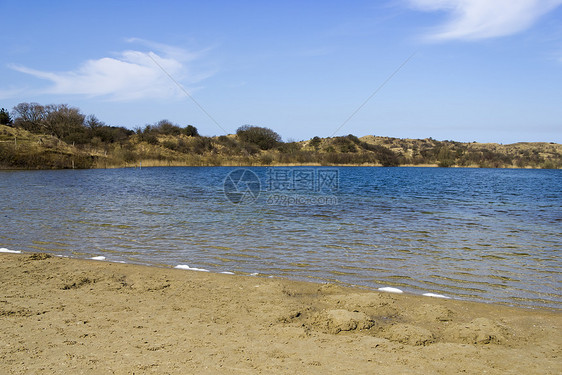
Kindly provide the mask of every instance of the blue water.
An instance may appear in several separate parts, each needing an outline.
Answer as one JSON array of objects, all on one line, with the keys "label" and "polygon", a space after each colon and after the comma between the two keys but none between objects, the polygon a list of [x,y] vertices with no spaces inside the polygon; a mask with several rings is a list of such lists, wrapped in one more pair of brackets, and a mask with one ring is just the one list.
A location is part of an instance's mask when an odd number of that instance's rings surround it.
[{"label": "blue water", "polygon": [[[391,286],[413,293],[433,292],[460,299],[528,306],[562,307],[561,272],[562,170],[399,168],[343,167],[339,168],[250,168],[261,183],[257,201],[233,205],[225,191],[225,179],[236,167],[176,167],[169,168],[57,171],[0,171],[0,247],[16,250],[45,252],[83,258],[104,255],[109,260],[163,266],[183,264],[216,272],[252,273],[375,288]],[[279,188],[279,176],[292,176],[296,172],[314,177],[310,186],[306,178],[293,183],[292,190]],[[326,172],[337,173],[337,184],[322,186],[317,177]]]}]

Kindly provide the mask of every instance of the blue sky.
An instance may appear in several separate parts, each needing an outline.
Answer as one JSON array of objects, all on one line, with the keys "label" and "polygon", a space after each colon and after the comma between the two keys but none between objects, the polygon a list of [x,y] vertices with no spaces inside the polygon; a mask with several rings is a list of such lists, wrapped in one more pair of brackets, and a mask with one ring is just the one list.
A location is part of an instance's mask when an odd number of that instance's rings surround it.
[{"label": "blue sky", "polygon": [[[562,0],[481,0],[285,1],[281,2],[263,1],[52,1],[0,0],[2,23],[0,37],[0,107],[10,109],[19,102],[67,103],[109,124],[133,128],[166,119],[183,126],[193,123],[204,136],[231,133],[246,123],[272,128],[288,141],[348,134],[490,142],[548,141],[562,143]],[[178,86],[168,74],[213,118],[209,118]],[[374,96],[355,112],[374,92]]]}]

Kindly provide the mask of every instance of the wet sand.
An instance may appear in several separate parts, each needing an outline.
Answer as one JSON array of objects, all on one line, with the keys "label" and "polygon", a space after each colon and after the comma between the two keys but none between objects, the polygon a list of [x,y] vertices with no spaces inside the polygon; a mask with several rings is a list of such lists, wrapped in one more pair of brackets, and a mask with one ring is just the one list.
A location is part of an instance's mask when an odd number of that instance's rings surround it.
[{"label": "wet sand", "polygon": [[5,374],[134,374],[297,374],[420,374],[424,373],[449,374],[562,374],[562,315],[560,310],[526,309],[402,294],[381,293],[326,284],[305,283],[275,278],[238,276],[85,260],[62,258],[28,254],[0,254],[0,373]]}]

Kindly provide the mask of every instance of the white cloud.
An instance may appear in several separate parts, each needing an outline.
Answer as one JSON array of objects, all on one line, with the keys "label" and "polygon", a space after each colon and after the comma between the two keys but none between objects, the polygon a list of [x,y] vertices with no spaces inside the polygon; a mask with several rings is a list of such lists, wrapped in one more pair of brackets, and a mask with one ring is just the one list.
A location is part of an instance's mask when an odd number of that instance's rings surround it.
[{"label": "white cloud", "polygon": [[47,94],[81,95],[93,97],[105,97],[111,100],[132,100],[144,98],[164,98],[182,95],[179,89],[162,70],[160,66],[177,81],[192,84],[199,82],[208,77],[211,73],[194,73],[189,68],[189,64],[200,57],[205,52],[193,53],[180,48],[137,39],[131,39],[127,41],[141,43],[159,52],[144,52],[132,50],[124,51],[114,57],[105,57],[95,60],[88,60],[75,70],[64,72],[47,72],[13,64],[10,68],[51,82],[50,86],[41,92]]},{"label": "white cloud", "polygon": [[520,32],[530,27],[543,15],[562,4],[562,0],[408,0],[411,6],[422,11],[432,12],[437,11],[442,11],[450,14],[450,19],[444,24],[429,34],[429,38],[435,40],[448,40],[455,39],[472,40],[506,36]]}]

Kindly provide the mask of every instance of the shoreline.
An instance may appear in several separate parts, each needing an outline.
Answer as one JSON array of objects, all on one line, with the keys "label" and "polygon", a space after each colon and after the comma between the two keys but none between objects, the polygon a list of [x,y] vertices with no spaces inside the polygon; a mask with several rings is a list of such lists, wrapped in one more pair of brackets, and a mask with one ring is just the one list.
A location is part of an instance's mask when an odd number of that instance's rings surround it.
[{"label": "shoreline", "polygon": [[1,275],[0,310],[0,360],[8,374],[40,373],[227,373],[242,374],[265,373],[452,373],[561,373],[562,315],[556,310],[538,307],[533,309],[404,294],[383,293],[364,289],[275,278],[244,276],[59,257],[38,253],[2,254],[0,258]]},{"label": "shoreline", "polygon": [[391,284],[382,284],[376,287],[364,285],[341,282],[334,282],[304,277],[294,277],[247,271],[233,272],[229,270],[211,270],[198,267],[200,266],[192,267],[186,264],[173,264],[142,262],[128,262],[120,260],[112,260],[103,255],[96,255],[90,254],[86,256],[80,257],[52,253],[39,250],[34,251],[10,250],[6,248],[0,248],[0,255],[5,254],[31,255],[36,254],[44,254],[43,256],[77,260],[80,261],[89,261],[104,262],[118,264],[126,264],[143,267],[153,267],[165,270],[180,270],[213,274],[218,274],[233,275],[239,277],[253,277],[309,283],[320,286],[328,284],[340,287],[361,290],[365,292],[376,292],[439,299],[506,307],[528,310],[541,310],[550,311],[556,313],[562,313],[562,307],[557,307],[544,305],[518,304],[511,302],[504,301],[463,298],[456,295],[450,295],[445,292],[435,290],[427,289],[415,291],[409,290],[403,290]]},{"label": "shoreline", "polygon": [[241,168],[266,167],[274,168],[279,167],[346,167],[359,167],[382,168],[429,168],[452,169],[498,169],[513,170],[517,169],[526,170],[561,170],[562,168],[546,168],[524,167],[513,166],[505,167],[481,167],[477,165],[463,166],[457,166],[441,167],[436,164],[406,164],[395,166],[384,166],[380,164],[371,163],[357,164],[342,164],[298,163],[262,164],[245,164],[229,163],[218,165],[198,165],[182,163],[146,163],[140,164],[128,164],[117,166],[98,166],[90,168],[6,168],[0,167],[0,171],[39,171],[62,170],[89,170],[112,169],[133,169],[171,167],[198,167],[202,168],[215,167],[237,167]]}]

